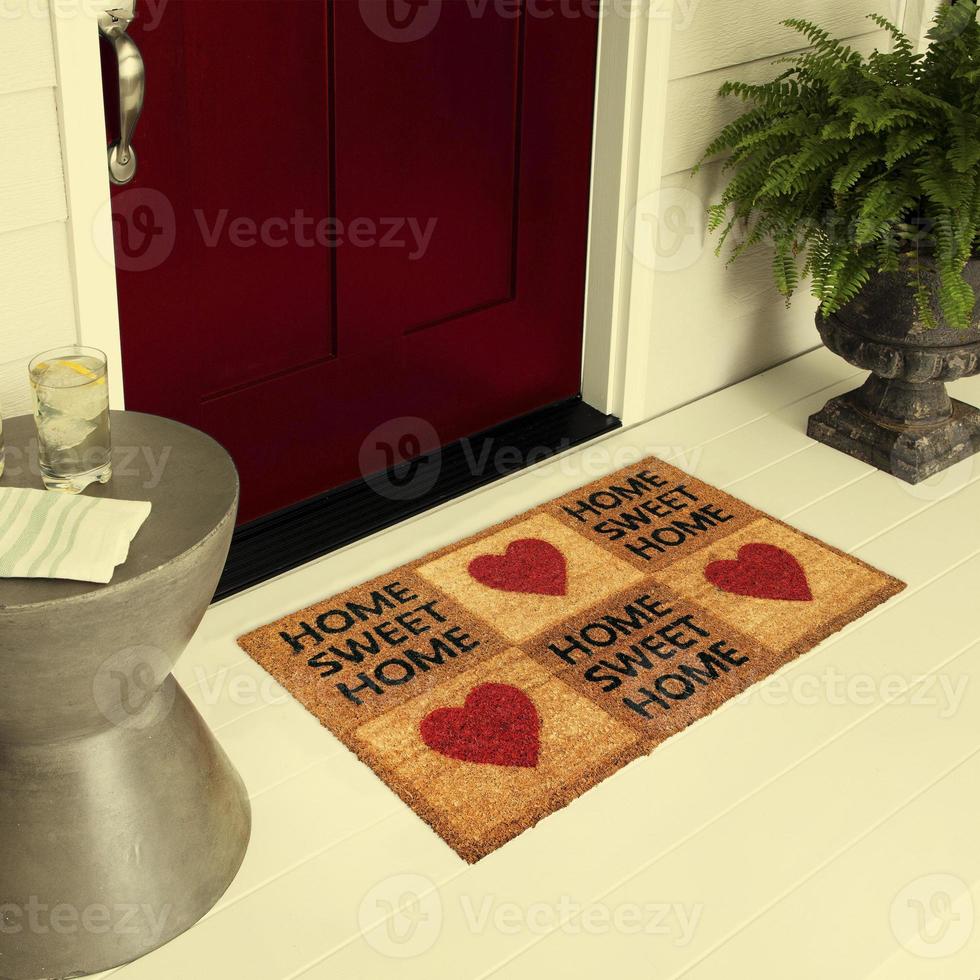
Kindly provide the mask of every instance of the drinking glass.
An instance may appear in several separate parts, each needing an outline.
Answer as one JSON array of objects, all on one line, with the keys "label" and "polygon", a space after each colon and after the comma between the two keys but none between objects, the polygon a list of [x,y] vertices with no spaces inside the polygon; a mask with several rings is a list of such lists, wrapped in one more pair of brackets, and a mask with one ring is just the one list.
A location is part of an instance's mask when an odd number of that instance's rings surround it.
[{"label": "drinking glass", "polygon": [[29,371],[35,406],[35,417],[39,446],[39,462],[44,486],[50,490],[78,493],[94,482],[107,483],[111,476],[111,459],[107,365],[105,353],[97,349],[73,345],[50,350],[38,355],[30,362]]}]

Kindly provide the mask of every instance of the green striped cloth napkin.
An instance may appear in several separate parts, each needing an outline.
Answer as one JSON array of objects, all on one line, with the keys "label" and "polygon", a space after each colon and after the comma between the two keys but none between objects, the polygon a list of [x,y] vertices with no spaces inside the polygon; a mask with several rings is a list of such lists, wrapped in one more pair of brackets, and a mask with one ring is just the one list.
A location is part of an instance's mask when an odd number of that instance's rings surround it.
[{"label": "green striped cloth napkin", "polygon": [[105,499],[29,489],[0,487],[0,577],[29,577],[66,579],[108,584],[117,566],[126,560],[131,542],[150,513],[151,502]]}]

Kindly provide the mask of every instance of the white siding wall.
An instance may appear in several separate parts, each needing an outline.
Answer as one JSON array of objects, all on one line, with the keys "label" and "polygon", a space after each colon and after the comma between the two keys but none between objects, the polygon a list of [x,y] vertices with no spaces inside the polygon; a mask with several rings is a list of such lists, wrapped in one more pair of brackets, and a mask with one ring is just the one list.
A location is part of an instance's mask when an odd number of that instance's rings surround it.
[{"label": "white siding wall", "polygon": [[55,94],[56,78],[50,22],[45,0],[6,0],[0,7],[0,409],[8,416],[30,411],[30,398],[26,375],[27,362],[33,354],[48,347],[75,341],[76,326],[66,220],[67,212]]},{"label": "white siding wall", "polygon": [[717,90],[726,79],[762,81],[778,73],[771,60],[799,47],[799,35],[778,23],[789,16],[810,18],[864,51],[886,46],[889,38],[865,17],[875,11],[900,22],[906,5],[900,0],[676,0],[669,72],[663,190],[653,200],[639,204],[651,211],[651,232],[660,240],[649,243],[655,262],[655,319],[650,350],[647,415],[655,415],[708,394],[819,344],[813,322],[815,305],[804,288],[788,311],[772,284],[766,250],[729,267],[714,254],[715,241],[704,233],[704,208],[718,196],[725,183],[718,165],[709,166],[692,179],[691,169],[719,128],[741,111],[736,103],[716,97]]}]

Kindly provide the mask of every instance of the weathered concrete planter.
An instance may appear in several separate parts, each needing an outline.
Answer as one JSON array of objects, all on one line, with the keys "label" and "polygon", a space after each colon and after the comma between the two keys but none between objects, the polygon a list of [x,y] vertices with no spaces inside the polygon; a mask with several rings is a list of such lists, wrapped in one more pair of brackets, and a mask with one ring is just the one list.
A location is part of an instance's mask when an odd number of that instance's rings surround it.
[{"label": "weathered concrete planter", "polygon": [[809,436],[914,484],[980,451],[980,410],[949,397],[944,383],[980,373],[980,259],[972,260],[965,273],[978,298],[969,330],[949,328],[934,306],[939,328],[927,329],[917,314],[914,294],[904,274],[878,274],[853,302],[828,318],[817,314],[817,327],[827,347],[856,366],[873,372],[862,387],[833,399],[809,419]]}]

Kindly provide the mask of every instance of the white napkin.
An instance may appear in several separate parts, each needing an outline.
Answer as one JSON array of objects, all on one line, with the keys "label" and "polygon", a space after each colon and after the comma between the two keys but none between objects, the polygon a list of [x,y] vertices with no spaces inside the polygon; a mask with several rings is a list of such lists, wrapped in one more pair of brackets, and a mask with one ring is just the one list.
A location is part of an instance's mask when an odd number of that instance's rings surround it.
[{"label": "white napkin", "polygon": [[0,577],[29,577],[67,579],[105,584],[111,580],[116,566],[126,561],[130,543],[150,513],[151,502],[106,499],[29,489],[0,487]]}]

